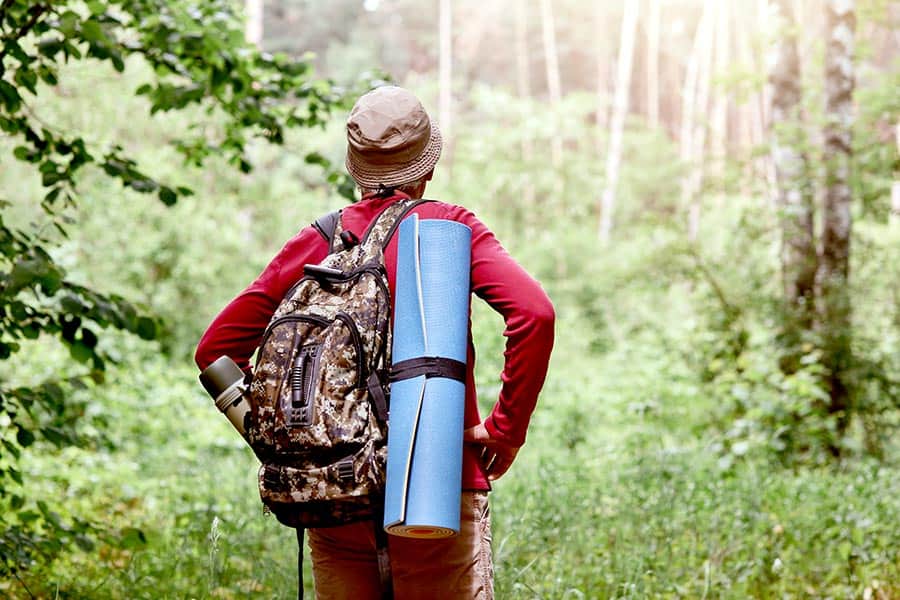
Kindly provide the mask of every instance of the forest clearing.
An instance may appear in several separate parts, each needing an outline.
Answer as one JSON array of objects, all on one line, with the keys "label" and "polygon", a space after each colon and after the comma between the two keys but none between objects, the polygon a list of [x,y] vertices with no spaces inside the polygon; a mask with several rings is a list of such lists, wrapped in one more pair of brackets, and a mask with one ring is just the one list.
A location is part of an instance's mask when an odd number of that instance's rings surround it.
[{"label": "forest clearing", "polygon": [[[344,168],[347,115],[360,94],[388,82],[413,90],[441,129],[445,147],[426,196],[470,208],[546,291],[556,311],[556,335],[549,371],[519,457],[490,493],[496,598],[900,598],[900,3],[886,0],[442,0],[426,3],[409,0],[1,0],[0,5],[0,524],[0,596],[14,598],[285,598],[297,595],[296,537],[262,509],[257,488],[258,460],[198,384],[194,350],[209,323],[299,229],[360,195]],[[487,416],[500,394],[505,345],[502,317],[474,297],[471,316],[480,411]],[[314,594],[307,550],[304,584]]]}]

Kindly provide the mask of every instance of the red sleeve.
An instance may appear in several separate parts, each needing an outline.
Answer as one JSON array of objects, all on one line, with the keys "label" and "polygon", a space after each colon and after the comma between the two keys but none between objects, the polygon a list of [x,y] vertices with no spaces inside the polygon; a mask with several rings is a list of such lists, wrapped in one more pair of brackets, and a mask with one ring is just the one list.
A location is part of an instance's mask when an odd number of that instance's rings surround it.
[{"label": "red sleeve", "polygon": [[315,228],[310,225],[289,241],[250,285],[227,305],[214,319],[199,342],[195,355],[195,361],[201,370],[223,355],[228,355],[245,371],[250,368],[250,360],[272,315],[288,290],[302,275],[304,264],[320,262],[327,254],[327,244]]},{"label": "red sleeve", "polygon": [[505,250],[490,230],[469,211],[461,207],[453,206],[449,218],[464,223],[472,229],[472,246],[471,283],[473,291],[504,317],[505,325],[504,335],[507,339],[504,356],[505,362],[501,377],[502,384],[498,399],[484,425],[492,437],[515,446],[524,444],[528,425],[547,372],[550,354],[553,346],[555,314],[551,301],[538,282],[529,275]]}]

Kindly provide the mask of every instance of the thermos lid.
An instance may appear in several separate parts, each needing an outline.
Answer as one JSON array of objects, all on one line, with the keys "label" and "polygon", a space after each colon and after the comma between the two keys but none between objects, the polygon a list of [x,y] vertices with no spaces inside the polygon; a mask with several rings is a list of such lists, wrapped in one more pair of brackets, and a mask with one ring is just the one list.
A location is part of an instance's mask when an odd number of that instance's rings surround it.
[{"label": "thermos lid", "polygon": [[234,384],[244,379],[244,373],[230,357],[226,356],[221,356],[200,373],[199,378],[201,383],[211,397],[216,398]]}]

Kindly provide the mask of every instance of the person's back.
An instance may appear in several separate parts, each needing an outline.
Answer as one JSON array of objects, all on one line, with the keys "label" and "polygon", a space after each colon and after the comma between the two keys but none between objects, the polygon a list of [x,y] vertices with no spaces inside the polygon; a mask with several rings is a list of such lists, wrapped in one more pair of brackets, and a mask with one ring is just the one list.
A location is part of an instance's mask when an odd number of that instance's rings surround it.
[{"label": "person's back", "polygon": [[[434,201],[420,204],[412,210],[423,219],[445,219],[463,223],[471,229],[471,290],[504,317],[507,340],[501,390],[492,412],[483,422],[479,416],[474,378],[475,351],[469,330],[464,426],[465,430],[462,482],[461,531],[457,537],[440,540],[420,540],[389,536],[389,553],[394,592],[397,598],[491,598],[493,593],[489,514],[487,496],[491,480],[504,475],[524,442],[527,426],[545,376],[553,341],[554,308],[540,286],[508,254],[485,225],[471,211],[453,204]],[[359,99],[349,118],[347,168],[363,192],[362,200],[341,210],[341,230],[361,236],[376,216],[392,203],[409,198],[421,198],[440,155],[441,137],[416,98],[402,88],[386,87],[370,92]],[[216,317],[201,340],[195,358],[201,369],[223,354],[231,355],[245,371],[270,317],[288,289],[303,275],[303,266],[320,262],[328,253],[328,245],[318,229],[310,225],[288,241],[260,276]],[[370,520],[329,528],[310,529],[309,538],[317,598],[381,598],[382,583],[377,561],[375,527]],[[396,281],[397,243],[396,235],[385,248],[385,261],[392,298]]]}]

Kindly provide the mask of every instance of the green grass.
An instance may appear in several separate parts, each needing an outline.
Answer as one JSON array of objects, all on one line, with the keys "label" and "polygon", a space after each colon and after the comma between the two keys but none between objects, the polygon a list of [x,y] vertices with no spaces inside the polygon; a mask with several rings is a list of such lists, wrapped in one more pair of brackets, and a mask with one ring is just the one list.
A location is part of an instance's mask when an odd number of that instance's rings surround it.
[{"label": "green grass", "polygon": [[[900,576],[900,471],[895,464],[856,460],[834,468],[787,470],[771,466],[763,457],[748,457],[733,464],[723,463],[696,426],[711,405],[687,379],[650,377],[651,368],[625,368],[629,364],[645,364],[652,359],[619,351],[587,364],[573,360],[560,367],[568,352],[563,344],[518,462],[492,493],[497,598],[849,598],[880,591],[884,599],[898,596]],[[116,447],[97,451],[75,450],[33,458],[28,465],[37,492],[57,499],[66,512],[88,518],[126,540],[102,542],[91,552],[79,551],[20,575],[32,595],[51,598],[283,598],[295,595],[296,561],[294,533],[263,514],[256,492],[255,459],[200,390],[189,367],[173,369],[160,360],[125,365],[96,398],[109,418]],[[0,591],[15,598],[29,597],[21,582],[0,582]]]}]

